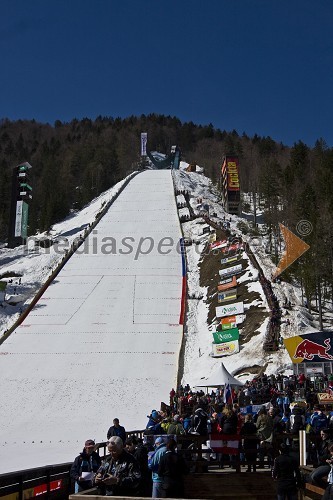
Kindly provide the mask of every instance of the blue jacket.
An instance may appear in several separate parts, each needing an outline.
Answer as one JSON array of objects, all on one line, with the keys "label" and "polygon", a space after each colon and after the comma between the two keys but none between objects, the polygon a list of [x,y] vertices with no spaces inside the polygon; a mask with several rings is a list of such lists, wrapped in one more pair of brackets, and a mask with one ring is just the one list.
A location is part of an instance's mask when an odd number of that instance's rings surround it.
[{"label": "blue jacket", "polygon": [[167,444],[163,443],[157,447],[153,456],[152,457],[150,462],[148,466],[152,471],[152,478],[153,482],[162,482],[162,477],[159,476],[157,472],[161,458],[166,452],[166,445]]},{"label": "blue jacket", "polygon": [[159,434],[163,434],[164,432],[161,427],[161,423],[155,420],[151,417],[149,417],[149,420],[146,426],[146,429],[150,431],[152,431],[150,432],[157,435]]},{"label": "blue jacket", "polygon": [[319,433],[321,429],[324,429],[328,427],[328,422],[327,418],[324,414],[320,412],[321,413],[314,412],[311,417],[310,419],[310,423],[316,433]]}]

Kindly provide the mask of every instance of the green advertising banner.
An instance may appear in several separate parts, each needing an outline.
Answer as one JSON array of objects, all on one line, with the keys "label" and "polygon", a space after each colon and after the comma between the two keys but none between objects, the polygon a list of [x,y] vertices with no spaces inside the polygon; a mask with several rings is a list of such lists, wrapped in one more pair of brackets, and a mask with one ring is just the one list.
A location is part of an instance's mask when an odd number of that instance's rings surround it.
[{"label": "green advertising banner", "polygon": [[238,328],[235,328],[223,331],[219,331],[213,332],[214,342],[217,344],[233,341],[239,339],[239,332]]},{"label": "green advertising banner", "polygon": [[28,217],[28,211],[29,207],[27,203],[23,202],[22,209],[22,216],[21,233],[21,237],[24,239],[28,238],[27,237]]},{"label": "green advertising banner", "polygon": [[6,290],[7,282],[1,282],[0,280],[0,291],[3,292]]}]

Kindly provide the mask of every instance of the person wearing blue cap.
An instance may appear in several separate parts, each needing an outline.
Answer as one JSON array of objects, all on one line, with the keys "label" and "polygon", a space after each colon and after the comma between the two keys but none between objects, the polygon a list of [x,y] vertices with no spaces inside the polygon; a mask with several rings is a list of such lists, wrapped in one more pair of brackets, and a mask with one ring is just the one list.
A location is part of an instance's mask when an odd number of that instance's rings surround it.
[{"label": "person wearing blue cap", "polygon": [[152,491],[152,498],[164,498],[164,491],[162,487],[163,481],[162,477],[158,475],[158,470],[160,462],[162,457],[166,452],[166,444],[161,436],[155,439],[155,451],[150,460],[148,466],[152,473],[153,488]]},{"label": "person wearing blue cap", "polygon": [[158,435],[163,433],[160,422],[161,418],[159,414],[156,410],[152,410],[151,414],[148,417],[149,419],[146,427],[146,431],[150,434]]}]

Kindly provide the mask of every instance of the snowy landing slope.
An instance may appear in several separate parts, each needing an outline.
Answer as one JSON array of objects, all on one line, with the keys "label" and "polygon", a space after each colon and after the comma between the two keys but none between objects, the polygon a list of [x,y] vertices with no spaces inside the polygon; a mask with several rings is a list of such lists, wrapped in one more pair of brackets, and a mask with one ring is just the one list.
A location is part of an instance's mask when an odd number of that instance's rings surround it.
[{"label": "snowy landing slope", "polygon": [[71,461],[80,450],[85,439],[105,440],[107,430],[115,416],[129,430],[145,427],[147,414],[163,399],[167,402],[169,392],[176,379],[182,332],[179,322],[182,281],[182,266],[177,244],[181,236],[170,171],[147,171],[134,178],[86,240],[66,265],[22,324],[0,347],[0,383],[2,402],[0,412],[0,451],[6,460],[1,461],[0,473],[53,463]]}]

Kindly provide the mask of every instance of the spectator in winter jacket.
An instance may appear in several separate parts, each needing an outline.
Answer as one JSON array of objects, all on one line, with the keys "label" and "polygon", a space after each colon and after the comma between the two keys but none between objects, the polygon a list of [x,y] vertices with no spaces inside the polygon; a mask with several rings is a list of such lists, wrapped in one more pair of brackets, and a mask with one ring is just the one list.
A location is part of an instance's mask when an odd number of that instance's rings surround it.
[{"label": "spectator in winter jacket", "polygon": [[199,406],[200,407],[197,407],[193,415],[192,420],[192,427],[191,434],[201,435],[203,436],[207,435],[208,429],[207,431],[207,426],[208,416],[206,412]]},{"label": "spectator in winter jacket", "polygon": [[187,414],[187,416],[186,414],[183,420],[183,426],[186,433],[188,432],[191,426],[191,416]]},{"label": "spectator in winter jacket", "polygon": [[75,483],[75,493],[91,488],[93,484],[93,480],[94,476],[101,464],[101,459],[98,454],[98,453],[94,451],[95,446],[95,442],[89,438],[85,443],[83,450],[78,457],[76,457],[72,465],[70,473],[71,478]]},{"label": "spectator in winter jacket", "polygon": [[119,425],[119,419],[117,418],[116,417],[113,421],[113,426],[110,427],[107,433],[107,437],[108,441],[112,436],[117,436],[121,438],[123,442],[123,444],[125,444],[126,438],[126,432],[124,427]]},{"label": "spectator in winter jacket", "polygon": [[175,415],[173,418],[173,422],[169,425],[167,433],[170,435],[183,435],[186,433],[185,432],[184,428],[180,420],[180,416],[179,415]]},{"label": "spectator in winter jacket", "polygon": [[262,407],[259,411],[257,421],[256,420],[257,433],[261,440],[265,441],[270,439],[271,441],[273,429],[273,420],[270,415],[267,414],[267,411],[265,407]]},{"label": "spectator in winter jacket", "polygon": [[147,447],[143,445],[142,440],[141,440],[135,436],[130,436],[132,437],[127,438],[125,443],[126,451],[132,454],[137,461],[138,462],[141,474],[141,478],[138,493],[139,496],[147,497],[151,497],[152,489],[151,473],[148,468],[148,451]]},{"label": "spectator in winter jacket", "polygon": [[183,476],[189,472],[188,468],[185,461],[182,456],[176,453],[177,442],[173,439],[170,439],[167,444],[166,451],[162,457],[161,457],[158,469],[158,474],[162,479],[163,498],[184,498],[184,487]]},{"label": "spectator in winter jacket", "polygon": [[166,450],[166,445],[164,442],[162,437],[158,437],[155,441],[155,451],[152,457],[148,466],[152,472],[153,489],[152,490],[152,498],[163,498],[162,477],[158,474],[158,470],[161,458],[165,454]]},{"label": "spectator in winter jacket", "polygon": [[293,434],[298,434],[300,430],[304,430],[305,428],[305,418],[301,408],[295,406],[292,411],[291,415],[290,416],[290,432]]},{"label": "spectator in winter jacket", "polygon": [[161,434],[169,434],[168,430],[172,422],[171,421],[171,417],[170,417],[163,418],[160,425],[162,430]]},{"label": "spectator in winter jacket", "polygon": [[237,415],[231,407],[227,406],[223,409],[222,414],[222,416],[220,422],[220,426],[222,430],[222,434],[236,434],[237,430],[238,420]]},{"label": "spectator in winter jacket", "polygon": [[327,460],[327,464],[330,465],[330,471],[328,474],[327,480],[328,484],[326,487],[325,492],[322,498],[322,500],[331,500],[333,497],[333,446],[332,444],[329,448],[330,453],[331,457]]},{"label": "spectator in winter jacket", "polygon": [[315,434],[319,434],[321,430],[322,429],[326,429],[328,426],[328,422],[327,418],[318,406],[314,408],[315,412],[311,415],[310,420],[310,424]]},{"label": "spectator in winter jacket", "polygon": [[323,429],[320,431],[321,441],[317,449],[318,466],[315,470],[311,472],[310,477],[310,481],[315,484],[319,486],[326,487],[324,480],[323,482],[323,477],[328,475],[330,471],[330,465],[326,462],[331,458],[330,449],[332,443],[328,429]]},{"label": "spectator in winter jacket", "polygon": [[214,434],[218,434],[222,432],[219,422],[218,414],[215,412],[211,415],[210,420],[210,433],[214,435]]},{"label": "spectator in winter jacket", "polygon": [[283,443],[282,443],[279,450],[280,454],[276,459],[275,457],[272,473],[273,478],[277,481],[277,488],[278,500],[284,500],[286,497],[289,500],[297,500],[298,496],[297,487],[301,481],[301,476],[297,462],[291,457],[289,455],[287,446]]},{"label": "spectator in winter jacket", "polygon": [[243,446],[245,457],[247,464],[247,472],[251,472],[251,467],[253,467],[253,472],[256,472],[256,468],[257,448],[259,441],[260,440],[256,437],[257,431],[256,425],[253,423],[251,414],[247,414],[245,418],[245,422],[241,429],[241,435],[244,436],[243,442]]},{"label": "spectator in winter jacket", "polygon": [[272,440],[273,438],[273,419],[268,415],[265,406],[259,410],[258,417],[256,423],[257,430],[257,434],[260,440],[259,449],[259,465],[262,469],[264,466],[264,458],[266,454],[268,458],[268,464],[271,465],[273,454]]},{"label": "spectator in winter jacket", "polygon": [[156,410],[152,410],[151,415],[147,417],[149,418],[146,428],[147,431],[149,431],[149,434],[162,434],[163,432],[160,422],[161,418],[159,414]]},{"label": "spectator in winter jacket", "polygon": [[280,394],[279,393],[276,399],[276,403],[280,411],[282,412],[284,411],[283,404],[283,396]]},{"label": "spectator in winter jacket", "polygon": [[271,417],[273,421],[273,436],[277,434],[279,434],[283,433],[286,429],[286,423],[282,421],[282,417],[280,415],[279,409],[277,408],[271,408],[269,412],[269,414]]},{"label": "spectator in winter jacket", "polygon": [[108,442],[108,450],[110,453],[105,460],[99,469],[95,478],[95,484],[103,491],[101,492],[109,496],[137,496],[141,478],[141,474],[138,462],[132,455],[125,450],[122,439],[117,436],[112,436]]}]

